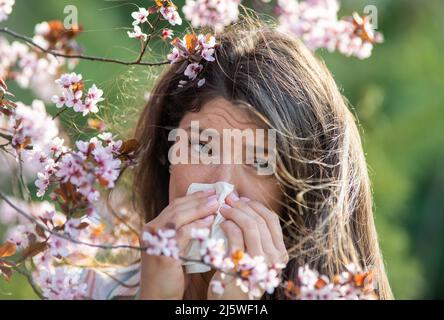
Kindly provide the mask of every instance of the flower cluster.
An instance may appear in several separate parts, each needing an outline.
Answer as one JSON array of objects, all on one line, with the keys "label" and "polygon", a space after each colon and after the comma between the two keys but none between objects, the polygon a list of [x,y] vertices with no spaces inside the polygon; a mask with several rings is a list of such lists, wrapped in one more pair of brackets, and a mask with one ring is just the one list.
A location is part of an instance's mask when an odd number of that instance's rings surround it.
[{"label": "flower cluster", "polygon": [[73,300],[84,299],[87,291],[87,284],[82,281],[82,276],[83,269],[78,267],[59,267],[55,268],[51,266],[46,267],[40,267],[36,273],[35,271],[34,278],[36,283],[40,288],[45,298],[52,300]]},{"label": "flower cluster", "polygon": [[[211,62],[215,60],[214,54],[216,45],[216,38],[210,34],[202,34],[196,35],[194,32],[189,34],[185,35],[183,39],[176,38],[172,41],[173,49],[171,53],[167,57],[171,64],[182,62],[180,69],[189,80],[180,80],[178,86],[182,87],[190,81],[194,81],[203,69],[203,61]],[[197,86],[200,87],[205,83],[205,78],[201,77],[197,82]]]},{"label": "flower cluster", "polygon": [[[38,145],[45,148],[50,145],[52,140],[58,135],[59,131],[55,123],[47,113],[43,102],[39,100],[34,100],[30,107],[20,102],[16,103],[7,123],[7,132],[11,133],[12,137],[11,142],[12,147],[17,150],[21,150],[25,149],[32,144]],[[25,151],[25,156],[30,155],[32,151]]]},{"label": "flower cluster", "polygon": [[313,51],[319,48],[325,48],[331,52],[337,50],[341,53],[347,56],[353,55],[361,59],[367,58],[371,55],[373,44],[382,42],[382,35],[374,30],[370,22],[368,17],[361,18],[356,12],[352,17],[347,17],[342,19],[338,19],[337,15],[339,8],[338,0],[308,0],[300,2],[296,0],[278,0],[279,28],[280,30],[294,35],[302,39],[307,46]]},{"label": "flower cluster", "polygon": [[[96,257],[100,248],[78,244],[57,235],[66,236],[86,243],[99,245],[105,243],[116,245],[138,245],[138,235],[128,229],[129,224],[134,224],[124,210],[118,210],[119,218],[107,211],[105,203],[100,203],[99,207],[102,222],[98,222],[88,217],[78,218],[67,218],[65,214],[57,211],[54,204],[47,201],[27,203],[18,199],[12,199],[16,206],[28,214],[45,228],[37,227],[4,202],[0,202],[0,224],[16,224],[6,231],[6,245],[14,249],[9,255],[15,254],[15,247],[19,249],[22,258],[32,259],[34,269],[32,273],[35,284],[40,288],[44,297],[50,299],[77,299],[82,298],[85,292],[87,281],[82,273],[84,269],[76,266],[85,265],[93,263],[97,264]],[[6,265],[2,266],[0,260],[0,273],[10,278],[10,272]],[[118,250],[108,252],[107,259],[111,259],[124,253]],[[111,227],[111,232],[105,232],[105,223]],[[134,259],[133,255],[127,258]]]},{"label": "flower cluster", "polygon": [[[13,102],[6,97],[13,94],[7,93],[7,87],[0,86],[1,87],[0,104],[0,113],[6,117],[0,117],[0,126],[3,132],[2,136],[0,137],[2,148],[6,152],[1,160],[13,167],[20,165],[23,176],[33,178],[37,173],[42,170],[47,163],[48,157],[52,157],[64,150],[63,139],[58,138],[59,130],[56,120],[52,119],[46,111],[44,103],[39,100],[34,100],[30,106],[26,105],[21,102]],[[6,168],[0,170],[5,177],[11,174],[11,170],[7,170],[8,166],[3,166]],[[15,157],[9,157],[10,154]]]},{"label": "flower cluster", "polygon": [[77,151],[70,150],[70,151],[58,156],[58,161],[52,159],[48,159],[44,172],[39,172],[38,177],[35,183],[39,189],[37,195],[43,196],[51,182],[59,182],[63,184],[68,183],[75,187],[75,190],[85,197],[89,202],[93,202],[97,200],[99,196],[99,192],[96,187],[97,180],[103,188],[112,188],[121,171],[122,162],[118,158],[122,144],[122,140],[114,141],[109,133],[104,133],[96,137],[92,138],[88,141],[82,141],[80,140],[76,142]]},{"label": "flower cluster", "polygon": [[[71,69],[75,67],[77,63],[77,59],[66,59],[62,57],[57,58],[49,54],[42,54],[40,50],[17,41],[10,43],[4,38],[0,36],[0,77],[6,81],[10,79],[16,81],[20,87],[32,89],[39,98],[48,101],[58,90],[57,86],[54,84],[54,80],[67,69]],[[36,25],[33,41],[44,49],[54,50],[62,54],[79,54],[80,48],[73,39],[78,35],[80,28],[72,29],[64,29],[62,21],[50,21],[40,23]]]},{"label": "flower cluster", "polygon": [[146,253],[150,255],[162,255],[172,257],[179,260],[179,249],[176,239],[175,241],[176,232],[173,228],[163,230],[161,228],[154,233],[145,231],[142,236],[143,241],[145,242],[147,246]]},{"label": "flower cluster", "polygon": [[[170,1],[155,0],[156,6],[147,9],[143,8],[138,8],[138,11],[131,12],[131,15],[134,20],[132,24],[133,26],[133,31],[128,31],[127,33],[130,38],[136,38],[146,42],[148,36],[142,29],[143,24],[149,25],[152,29],[153,27],[149,21],[149,15],[157,12],[166,20],[172,25],[182,25],[182,19],[177,11],[177,7]],[[172,31],[168,29],[164,29],[162,32],[162,38],[165,39],[172,34]]]},{"label": "flower cluster", "polygon": [[[73,26],[71,29],[65,29],[62,21],[58,20],[53,20],[49,21],[45,21],[38,23],[35,27],[35,34],[33,38],[34,43],[38,44],[43,48],[47,50],[52,50],[66,54],[79,54],[82,50],[81,48],[75,40],[75,39],[79,34],[82,30],[82,27],[78,25]],[[77,62],[77,60],[71,60],[70,63]]]},{"label": "flower cluster", "polygon": [[347,270],[336,276],[331,279],[324,275],[320,275],[317,271],[310,269],[307,265],[299,268],[296,281],[287,281],[285,294],[292,299],[301,300],[373,300],[377,298],[375,291],[372,272],[360,272],[355,265],[351,264],[346,267]]},{"label": "flower cluster", "polygon": [[[286,266],[281,264],[273,264],[269,267],[263,257],[251,257],[246,253],[239,250],[234,253],[230,256],[226,256],[226,251],[224,239],[219,239],[209,238],[209,229],[197,229],[193,228],[191,231],[191,238],[197,240],[199,244],[199,250],[202,262],[222,271],[221,278],[224,280],[226,274],[232,273],[238,276],[236,283],[244,293],[248,293],[250,299],[260,298],[264,291],[272,293],[279,284],[278,270]],[[150,255],[160,255],[169,256],[179,260],[179,248],[175,238],[176,232],[172,227],[164,230],[160,229],[155,232],[151,232],[145,231],[142,237],[147,246],[146,252]],[[225,284],[223,281],[214,280],[209,284],[215,293],[222,294]]]},{"label": "flower cluster", "polygon": [[165,20],[166,20],[172,25],[180,25],[182,24],[182,20],[178,12],[177,11],[177,7],[169,0],[155,0],[160,12]]},{"label": "flower cluster", "polygon": [[12,11],[12,7],[14,6],[15,2],[15,0],[0,0],[0,22],[7,20],[8,16],[10,15]]},{"label": "flower cluster", "polygon": [[185,5],[182,9],[186,19],[190,21],[193,27],[213,27],[215,32],[222,32],[225,26],[237,21],[239,14],[239,8],[240,0],[187,0]]},{"label": "flower cluster", "polygon": [[[260,298],[265,291],[271,294],[280,283],[279,274],[279,270],[286,266],[283,264],[274,264],[268,266],[263,256],[252,257],[239,249],[230,256],[226,256],[226,251],[224,239],[219,239],[209,238],[209,229],[193,229],[191,233],[192,239],[198,239],[202,261],[222,271],[221,277],[224,281],[225,275],[231,273],[237,275],[236,284],[244,293],[248,293],[250,299]],[[213,292],[219,294],[223,294],[225,284],[223,281],[213,280],[211,284]]]},{"label": "flower cluster", "polygon": [[[100,131],[99,135],[88,140],[76,140],[72,149],[59,136],[57,122],[46,113],[44,102],[35,99],[30,106],[9,100],[10,94],[4,80],[15,80],[22,88],[31,88],[43,101],[53,101],[57,108],[70,108],[85,115],[99,112],[98,104],[103,100],[103,92],[94,83],[87,91],[81,74],[67,72],[77,64],[78,57],[95,61],[97,57],[84,57],[75,39],[81,30],[80,25],[66,30],[62,22],[53,20],[36,24],[32,40],[36,46],[29,46],[17,41],[11,42],[0,36],[0,150],[13,155],[21,170],[32,167],[36,172],[32,175],[38,197],[43,197],[50,189],[50,201],[31,202],[14,199],[15,208],[6,202],[0,203],[0,224],[17,224],[6,231],[6,243],[0,246],[0,274],[8,280],[16,266],[27,268],[26,259],[31,259],[32,277],[46,299],[79,299],[88,297],[86,283],[81,268],[75,265],[97,264],[96,256],[100,248],[113,248],[120,256],[122,248],[145,249],[148,254],[168,256],[180,260],[175,228],[143,233],[142,238],[147,247],[139,247],[139,236],[126,210],[112,211],[111,231],[106,234],[103,213],[107,209],[100,194],[101,189],[113,189],[123,170],[134,165],[139,143],[133,139],[125,141],[117,140],[110,132],[104,132],[104,124],[96,119],[88,119],[88,125]],[[337,19],[338,5],[337,0],[307,0],[303,2],[278,0],[281,29],[302,38],[311,49],[323,48],[362,58],[369,57],[374,44],[382,41],[382,36],[373,30],[368,17],[361,18],[358,14],[342,19]],[[224,294],[226,275],[236,276],[236,285],[252,299],[261,297],[264,291],[271,293],[280,285],[280,270],[286,266],[282,264],[268,265],[263,257],[253,257],[239,250],[227,256],[224,240],[209,238],[209,229],[193,229],[190,237],[199,241],[201,261],[221,271],[221,279],[210,284],[215,293]],[[297,279],[286,283],[286,294],[296,299],[370,299],[375,298],[371,273],[359,271],[352,266],[331,280],[306,267],[300,268]],[[168,59],[171,64],[178,64],[177,72],[185,77],[177,86],[182,87],[196,80],[198,88],[207,81],[202,75],[205,64],[215,61],[216,38],[210,34],[189,33],[182,39],[176,38],[171,41],[173,47]],[[240,0],[187,0],[183,12],[194,27],[212,27],[217,32],[238,19]],[[139,57],[140,62],[159,20],[173,26],[183,24],[177,9],[171,0],[155,0],[152,8],[140,8],[132,14],[134,30],[127,35],[145,42]],[[0,0],[0,22],[7,19],[15,0]],[[165,28],[159,33],[163,40],[173,38],[173,30]],[[150,36],[143,31],[144,25],[151,31]],[[77,56],[65,58],[57,54]],[[23,178],[20,185],[27,183]],[[157,19],[151,19],[154,13]]]},{"label": "flower cluster", "polygon": [[74,73],[69,74],[63,74],[56,82],[62,89],[63,91],[61,95],[54,95],[51,100],[55,103],[57,108],[61,108],[65,106],[69,108],[72,107],[75,112],[82,112],[85,117],[89,112],[96,113],[99,111],[97,104],[105,99],[102,99],[103,91],[97,88],[95,84],[94,84],[89,88],[84,100],[82,100],[83,95],[84,83],[82,80],[82,75]]}]

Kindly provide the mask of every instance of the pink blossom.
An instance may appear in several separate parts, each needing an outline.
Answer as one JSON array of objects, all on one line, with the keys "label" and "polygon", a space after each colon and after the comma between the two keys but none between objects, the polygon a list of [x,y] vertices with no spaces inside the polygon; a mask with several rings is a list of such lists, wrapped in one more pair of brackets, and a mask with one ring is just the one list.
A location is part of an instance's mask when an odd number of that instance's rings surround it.
[{"label": "pink blossom", "polygon": [[169,38],[171,39],[174,33],[173,32],[171,29],[162,29],[162,38],[165,40]]},{"label": "pink blossom", "polygon": [[29,241],[28,237],[30,234],[34,234],[34,231],[32,225],[22,224],[16,226],[9,230],[6,236],[7,241],[14,243],[18,248],[25,248],[29,245]]},{"label": "pink blossom", "polygon": [[79,83],[82,79],[82,75],[80,74],[73,73],[69,74],[63,74],[59,79],[55,80],[55,83],[59,84],[61,86],[66,89],[70,87],[70,86]]},{"label": "pink blossom", "polygon": [[83,92],[81,89],[83,85],[82,81],[82,75],[80,74],[70,73],[72,74],[65,74],[55,81],[64,89],[62,96],[56,95],[52,97],[52,101],[56,103],[56,107],[60,108],[64,106],[68,107],[72,107],[75,112],[82,112],[84,117],[85,116],[90,113],[97,113],[99,110],[97,104],[105,99],[103,97],[103,90],[100,89],[94,84],[89,88],[83,101]]},{"label": "pink blossom", "polygon": [[180,51],[175,47],[174,46],[171,53],[167,55],[167,59],[169,60],[171,64],[173,64],[180,60],[183,57],[180,55]]},{"label": "pink blossom", "polygon": [[226,253],[226,251],[224,239],[220,239],[208,238],[200,247],[200,253],[204,262],[212,265],[217,267],[221,266]]},{"label": "pink blossom", "polygon": [[216,40],[214,36],[208,36],[203,34],[199,34],[198,37],[198,42],[202,49],[210,49],[214,48],[216,44]]},{"label": "pink blossom", "polygon": [[347,271],[343,272],[335,277],[333,282],[326,275],[320,275],[317,271],[310,269],[307,265],[299,267],[298,271],[297,282],[298,289],[294,298],[298,300],[351,300],[374,299],[373,288],[371,277],[361,274],[359,278],[366,277],[364,285],[360,284],[356,285],[354,281],[356,274],[360,273],[355,265],[351,264],[346,267]]},{"label": "pink blossom", "polygon": [[[31,144],[36,145],[45,146],[49,144],[54,137],[58,135],[58,129],[56,124],[52,118],[46,113],[45,106],[41,100],[34,100],[30,106],[27,106],[20,102],[18,102],[13,115],[9,120],[7,126],[7,130],[13,135],[12,144],[14,148],[18,147],[27,141]],[[26,152],[27,157],[32,152]]]},{"label": "pink blossom", "polygon": [[215,294],[222,295],[224,293],[225,285],[225,284],[220,281],[214,280],[215,281],[211,281],[211,284],[210,282],[212,292],[217,293]]},{"label": "pink blossom", "polygon": [[85,116],[90,113],[97,113],[99,110],[97,104],[92,101],[85,100],[85,104],[84,104],[77,110],[74,111],[83,112],[83,114],[81,115]]},{"label": "pink blossom", "polygon": [[71,73],[70,76],[71,85],[74,85],[78,83],[82,80],[82,76],[81,74]]},{"label": "pink blossom", "polygon": [[188,77],[190,80],[194,80],[198,74],[199,74],[203,67],[198,63],[192,63],[188,65],[184,72],[184,75]]},{"label": "pink blossom", "polygon": [[48,240],[49,245],[49,249],[52,256],[59,257],[67,257],[70,253],[71,252],[69,248],[70,244],[69,240],[59,237],[52,235],[51,234],[49,241]]},{"label": "pink blossom", "polygon": [[14,6],[15,0],[0,0],[0,22],[6,20],[11,13],[12,11],[12,7]]},{"label": "pink blossom", "polygon": [[139,11],[136,11],[131,14],[131,15],[135,20],[133,23],[133,25],[137,25],[148,21],[148,15],[149,15],[148,11],[144,8],[139,8]]},{"label": "pink blossom", "polygon": [[202,50],[201,55],[204,59],[211,62],[215,60],[215,58],[213,56],[215,50],[212,48],[210,49],[206,49]]},{"label": "pink blossom", "polygon": [[[196,37],[197,39],[195,48],[189,48],[189,44],[194,42],[188,41],[186,36],[182,39],[177,38],[172,41],[173,46],[172,52],[167,57],[170,63],[176,63],[185,59],[188,59],[191,55],[196,56],[200,55],[201,59],[211,62],[215,60],[214,56],[215,50],[216,40],[214,36],[210,35],[198,34],[200,35],[191,34],[192,37]],[[184,71],[184,75],[188,77],[189,80],[194,80],[203,69],[203,65],[197,62],[193,62],[188,64]],[[197,86],[200,87],[205,84],[205,79],[199,79]],[[188,82],[184,80],[180,80],[178,86],[178,87],[182,87]]]},{"label": "pink blossom", "polygon": [[134,27],[134,31],[132,32],[128,31],[127,33],[130,38],[136,38],[140,39],[144,41],[146,41],[147,37],[147,34],[143,33],[141,29],[138,25],[135,25]]},{"label": "pink blossom", "polygon": [[[46,101],[50,101],[51,97],[57,93],[57,87],[53,82],[55,78],[59,73],[61,69],[66,63],[67,59],[63,58],[56,58],[50,55],[38,55],[34,49],[20,42],[16,41],[10,43],[4,38],[0,36],[0,56],[2,57],[0,63],[0,77],[7,78],[14,74],[13,78],[20,87],[32,89],[37,96]],[[48,45],[39,42],[36,38],[36,42],[45,47]]]},{"label": "pink blossom", "polygon": [[83,282],[81,276],[83,269],[75,267],[66,267],[62,266],[58,267],[48,266],[42,266],[36,270],[34,277],[37,284],[42,290],[43,295],[48,299],[53,300],[65,300],[84,299],[87,291],[87,284]]},{"label": "pink blossom", "polygon": [[192,228],[191,233],[191,238],[199,241],[202,242],[208,239],[209,238],[210,230],[207,228]]},{"label": "pink blossom", "polygon": [[173,6],[166,6],[168,7],[163,7],[159,10],[163,17],[172,25],[180,25],[182,24],[182,20],[175,7]]},{"label": "pink blossom", "polygon": [[65,93],[64,93],[60,96],[54,95],[51,100],[54,104],[55,103],[57,108],[62,108],[65,104],[67,100],[65,96]]},{"label": "pink blossom", "polygon": [[82,100],[81,100],[83,93],[81,90],[79,90],[74,92],[72,91],[67,91],[66,104],[67,107],[71,107],[77,112],[82,112],[84,107],[84,104]]},{"label": "pink blossom", "polygon": [[49,176],[40,172],[38,172],[37,180],[35,181],[35,185],[38,189],[37,193],[37,197],[41,197],[45,194],[50,182],[49,180]]},{"label": "pink blossom", "polygon": [[101,140],[94,137],[87,141],[76,141],[76,146],[79,151],[71,151],[62,155],[58,162],[57,169],[54,174],[57,177],[64,183],[68,181],[77,187],[77,191],[84,195],[87,200],[91,202],[98,200],[100,194],[95,186],[97,182],[100,182],[101,186],[107,188],[113,188],[117,179],[119,176],[122,164],[121,160],[117,158],[117,154],[122,144],[122,141],[114,141],[112,135],[108,133],[104,133],[99,136],[106,141],[104,146]]},{"label": "pink blossom", "polygon": [[146,252],[150,255],[162,255],[172,257],[179,260],[179,248],[177,242],[175,238],[176,233],[174,229],[168,229],[164,230],[160,229],[154,234],[145,231],[143,234],[142,239],[146,242],[147,246]]},{"label": "pink blossom", "polygon": [[34,31],[35,35],[41,36],[45,36],[47,34],[51,31],[49,23],[46,21],[44,21],[40,23],[35,24]]},{"label": "pink blossom", "polygon": [[65,234],[66,234],[72,238],[77,239],[80,234],[80,230],[78,229],[80,225],[83,222],[79,219],[71,218],[65,224],[65,230],[64,228]]},{"label": "pink blossom", "polygon": [[238,20],[240,0],[214,0],[210,1],[206,0],[187,0],[184,7],[182,9],[186,19],[189,20],[194,28],[205,27],[211,27],[217,32],[223,31],[224,27]]},{"label": "pink blossom", "polygon": [[87,99],[87,102],[91,102],[96,103],[103,101],[104,99],[102,98],[103,94],[103,90],[97,88],[95,84],[93,84],[91,88],[89,88],[86,99]]},{"label": "pink blossom", "polygon": [[374,44],[382,42],[382,35],[374,31],[372,26],[368,17],[361,18],[357,13],[353,13],[353,17],[347,17],[339,20],[337,16],[339,9],[339,5],[337,0],[308,0],[300,2],[296,0],[278,0],[279,26],[280,31],[291,34],[302,39],[309,49],[314,50],[321,48],[325,48],[332,52],[336,50],[347,56],[353,55],[361,59],[368,58],[371,54],[372,49]]}]

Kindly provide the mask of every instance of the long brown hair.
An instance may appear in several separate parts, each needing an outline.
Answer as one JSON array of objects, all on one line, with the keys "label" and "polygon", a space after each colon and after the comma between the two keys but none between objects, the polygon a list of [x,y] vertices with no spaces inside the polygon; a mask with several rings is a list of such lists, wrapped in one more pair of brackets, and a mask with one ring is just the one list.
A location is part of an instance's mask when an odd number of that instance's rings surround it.
[{"label": "long brown hair", "polygon": [[[183,75],[178,71],[179,64],[169,65],[158,79],[136,128],[136,137],[142,146],[139,162],[134,181],[134,193],[145,222],[150,221],[168,205],[168,188],[170,175],[168,169],[168,132],[177,126],[185,113],[197,111],[205,102],[215,97],[222,97],[236,105],[240,102],[253,108],[255,112],[269,127],[277,130],[277,170],[275,175],[279,182],[284,196],[280,213],[285,241],[290,260],[283,273],[284,279],[296,279],[298,267],[306,264],[324,274],[331,276],[344,270],[346,264],[353,263],[364,269],[372,268],[378,288],[378,296],[382,299],[391,299],[392,295],[385,271],[373,219],[371,188],[359,133],[355,120],[325,64],[311,53],[300,41],[277,31],[273,24],[249,17],[242,20],[217,37],[218,46],[215,53],[216,61],[205,64],[202,75],[207,81],[200,89],[194,82],[179,89],[178,84]],[[279,289],[272,295],[264,295],[263,299],[285,299],[283,291]]]}]

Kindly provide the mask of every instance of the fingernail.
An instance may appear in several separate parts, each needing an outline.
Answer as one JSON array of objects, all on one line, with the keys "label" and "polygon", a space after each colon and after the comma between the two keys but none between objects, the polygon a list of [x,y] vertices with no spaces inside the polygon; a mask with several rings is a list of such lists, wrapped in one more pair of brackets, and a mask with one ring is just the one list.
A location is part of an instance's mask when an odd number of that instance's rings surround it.
[{"label": "fingernail", "polygon": [[213,195],[209,197],[208,198],[207,206],[210,207],[214,206],[214,205],[218,204],[218,202],[217,195]]},{"label": "fingernail", "polygon": [[238,201],[239,199],[239,198],[236,194],[232,192],[232,193],[229,194],[228,198],[232,201]]},{"label": "fingernail", "polygon": [[222,203],[221,210],[222,211],[224,211],[232,208],[232,207],[225,203],[223,205]]},{"label": "fingernail", "polygon": [[211,216],[208,216],[205,218],[204,219],[205,222],[208,222],[214,219],[214,215],[209,215]]},{"label": "fingernail", "polygon": [[240,201],[241,200],[245,202],[247,202],[251,201],[249,198],[245,197],[240,197]]}]

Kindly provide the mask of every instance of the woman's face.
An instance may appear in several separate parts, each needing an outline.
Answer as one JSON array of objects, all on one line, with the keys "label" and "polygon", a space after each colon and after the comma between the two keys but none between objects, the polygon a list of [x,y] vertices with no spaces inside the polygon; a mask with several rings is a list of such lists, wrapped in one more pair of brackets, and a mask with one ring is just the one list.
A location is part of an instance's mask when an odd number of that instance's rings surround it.
[{"label": "woman's face", "polygon": [[[220,149],[208,139],[191,139],[185,142],[187,146],[189,157],[197,157],[204,152],[220,159],[220,163],[203,163],[199,161],[175,164],[171,165],[169,189],[169,199],[170,203],[174,198],[185,196],[190,183],[214,183],[218,181],[224,181],[234,185],[236,194],[240,197],[244,197],[261,202],[276,212],[280,211],[280,203],[282,195],[274,174],[259,175],[258,170],[268,159],[259,153],[248,153],[246,148],[252,145],[242,138],[241,148],[237,147],[233,140],[228,148],[223,137],[223,129],[229,129],[248,130],[254,134],[256,129],[262,129],[253,120],[248,112],[222,98],[214,98],[202,106],[199,112],[189,112],[184,116],[179,125],[179,129],[186,130],[188,138],[192,136],[190,127],[197,122],[199,129],[209,132],[218,132]],[[268,147],[267,132],[265,129],[265,139],[249,139],[256,148],[264,148]],[[247,154],[255,156],[255,163],[248,158]],[[230,161],[223,160],[223,156],[230,159]],[[236,132],[226,130],[224,132]]]}]

